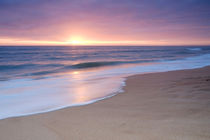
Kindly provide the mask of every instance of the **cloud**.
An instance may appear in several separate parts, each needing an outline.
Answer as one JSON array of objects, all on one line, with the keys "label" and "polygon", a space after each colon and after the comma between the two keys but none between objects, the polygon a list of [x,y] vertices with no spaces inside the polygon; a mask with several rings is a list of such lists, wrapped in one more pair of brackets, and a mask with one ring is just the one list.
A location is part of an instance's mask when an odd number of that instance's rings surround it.
[{"label": "cloud", "polygon": [[201,36],[202,37],[210,37],[210,1],[208,0],[129,0],[56,0],[0,0],[0,36],[5,37],[12,37],[36,39],[62,40],[74,34],[85,34],[93,37],[97,35],[103,37],[108,36],[112,36],[116,38],[126,38],[143,39],[153,37],[159,39],[161,35],[170,37],[170,34],[176,33],[178,35],[184,35],[200,33],[203,34],[192,35],[195,37]]}]

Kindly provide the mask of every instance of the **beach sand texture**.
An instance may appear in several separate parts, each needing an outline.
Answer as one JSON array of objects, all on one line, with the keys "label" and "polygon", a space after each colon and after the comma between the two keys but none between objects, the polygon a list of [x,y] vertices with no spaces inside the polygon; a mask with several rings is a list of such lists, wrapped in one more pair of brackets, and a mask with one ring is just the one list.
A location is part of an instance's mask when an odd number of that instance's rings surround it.
[{"label": "beach sand texture", "polygon": [[210,67],[207,67],[199,69],[177,71],[149,74],[132,76],[127,78],[126,85],[123,92],[111,98],[100,101],[86,106],[72,107],[51,112],[22,117],[11,118],[0,120],[0,139],[3,140],[210,140]]}]

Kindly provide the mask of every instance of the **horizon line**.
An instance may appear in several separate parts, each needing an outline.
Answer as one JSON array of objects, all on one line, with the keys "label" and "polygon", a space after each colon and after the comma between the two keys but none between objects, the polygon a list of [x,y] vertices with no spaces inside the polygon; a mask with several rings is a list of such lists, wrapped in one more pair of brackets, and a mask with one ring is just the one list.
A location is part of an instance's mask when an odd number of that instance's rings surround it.
[{"label": "horizon line", "polygon": [[124,47],[122,46],[129,47],[173,47],[192,46],[192,47],[195,46],[206,47],[210,46],[210,44],[206,45],[200,45],[202,44],[194,45],[195,44],[191,45],[190,44],[188,45],[184,44],[186,45],[109,45],[111,44],[107,45],[93,45],[95,44],[91,45],[73,45],[69,44],[71,45],[0,45],[0,47],[37,47],[35,46],[44,47],[86,47],[90,46],[99,47],[115,47],[113,46],[120,47]]}]

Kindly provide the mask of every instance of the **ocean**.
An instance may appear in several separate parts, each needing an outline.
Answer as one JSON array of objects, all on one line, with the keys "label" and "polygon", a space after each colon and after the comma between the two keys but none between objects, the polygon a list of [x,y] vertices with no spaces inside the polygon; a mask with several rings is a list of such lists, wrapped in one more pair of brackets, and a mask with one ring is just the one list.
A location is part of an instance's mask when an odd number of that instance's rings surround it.
[{"label": "ocean", "polygon": [[121,92],[123,87],[125,84],[126,77],[132,75],[177,70],[198,68],[210,65],[210,46],[155,46],[100,46],[18,46],[0,46],[0,119],[18,116],[22,116],[39,113],[51,111],[67,107],[83,105],[89,104],[103,99],[111,97]]}]

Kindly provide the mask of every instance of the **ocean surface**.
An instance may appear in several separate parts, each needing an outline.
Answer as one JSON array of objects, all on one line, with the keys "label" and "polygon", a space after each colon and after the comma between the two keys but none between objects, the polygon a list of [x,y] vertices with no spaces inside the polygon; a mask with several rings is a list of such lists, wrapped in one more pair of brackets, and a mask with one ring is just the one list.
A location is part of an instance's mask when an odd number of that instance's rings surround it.
[{"label": "ocean surface", "polygon": [[175,70],[199,68],[210,65],[210,47],[206,46],[200,46],[160,47],[156,46],[152,47],[117,46],[113,47],[109,46],[105,47],[89,46],[34,46],[21,46],[17,47],[11,46],[2,46],[0,49],[0,119],[11,117],[28,115],[50,111],[67,107],[83,105],[111,97],[122,91],[122,88],[125,84],[126,77],[131,75]]}]

